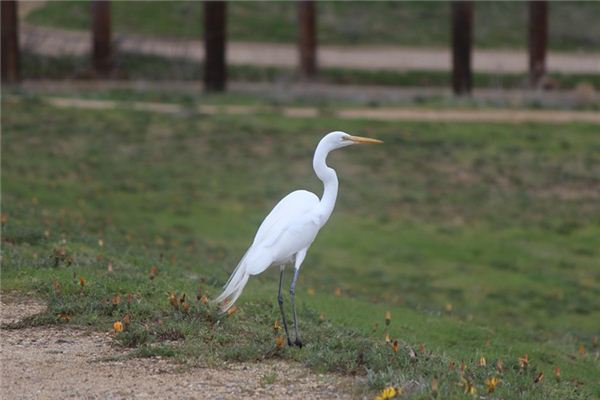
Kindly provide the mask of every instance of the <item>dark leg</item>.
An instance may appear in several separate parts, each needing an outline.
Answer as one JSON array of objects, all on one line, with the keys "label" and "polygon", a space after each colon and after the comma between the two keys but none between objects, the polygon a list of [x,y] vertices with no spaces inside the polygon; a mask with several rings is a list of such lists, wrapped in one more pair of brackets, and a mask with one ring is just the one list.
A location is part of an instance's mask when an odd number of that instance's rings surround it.
[{"label": "dark leg", "polygon": [[302,342],[300,339],[298,331],[298,325],[296,312],[295,301],[295,288],[296,282],[298,277],[299,269],[295,269],[294,276],[291,285],[290,289],[291,301],[293,312],[294,324],[295,336],[296,338],[294,342],[295,345],[301,348],[302,346]]},{"label": "dark leg", "polygon": [[290,347],[292,344],[288,331],[288,329],[283,308],[283,299],[281,291],[282,287],[283,277],[284,273],[284,269],[283,265],[280,269],[280,277],[278,295],[278,302],[280,310],[282,321],[285,331],[288,344]]}]

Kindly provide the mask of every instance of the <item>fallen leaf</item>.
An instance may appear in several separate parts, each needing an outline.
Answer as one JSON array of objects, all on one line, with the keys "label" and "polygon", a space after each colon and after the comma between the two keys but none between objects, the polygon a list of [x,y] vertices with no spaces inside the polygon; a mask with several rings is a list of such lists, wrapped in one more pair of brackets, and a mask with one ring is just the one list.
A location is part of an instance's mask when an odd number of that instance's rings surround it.
[{"label": "fallen leaf", "polygon": [[521,369],[523,369],[527,368],[529,361],[528,354],[526,353],[524,357],[522,357],[518,358],[519,364]]},{"label": "fallen leaf", "polygon": [[232,315],[236,313],[238,309],[237,306],[233,305],[232,307],[227,310],[227,315],[231,316]]},{"label": "fallen leaf", "polygon": [[283,348],[285,341],[285,340],[284,336],[278,335],[275,340],[276,346],[278,348]]},{"label": "fallen leaf", "polygon": [[496,363],[496,369],[498,373],[503,373],[504,368],[503,361],[500,359],[498,359]]},{"label": "fallen leaf", "polygon": [[553,371],[556,380],[559,381],[561,377],[561,370],[559,366],[556,366]]}]

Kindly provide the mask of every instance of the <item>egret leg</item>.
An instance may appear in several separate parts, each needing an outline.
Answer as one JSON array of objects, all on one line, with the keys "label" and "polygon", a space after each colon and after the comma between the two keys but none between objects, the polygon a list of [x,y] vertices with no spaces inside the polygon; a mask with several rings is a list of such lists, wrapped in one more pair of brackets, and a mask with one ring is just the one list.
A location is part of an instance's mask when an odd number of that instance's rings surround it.
[{"label": "egret leg", "polygon": [[287,341],[289,346],[293,345],[292,344],[289,334],[286,320],[283,307],[283,299],[281,291],[282,289],[282,285],[284,273],[284,266],[281,266],[280,271],[280,277],[278,295],[278,302],[280,310],[282,321],[286,335]]},{"label": "egret leg", "polygon": [[295,336],[296,338],[294,342],[295,345],[301,348],[303,344],[300,338],[298,330],[298,326],[296,310],[295,303],[295,287],[299,272],[299,268],[296,268],[294,274],[290,289],[291,301],[293,312],[294,324]]}]

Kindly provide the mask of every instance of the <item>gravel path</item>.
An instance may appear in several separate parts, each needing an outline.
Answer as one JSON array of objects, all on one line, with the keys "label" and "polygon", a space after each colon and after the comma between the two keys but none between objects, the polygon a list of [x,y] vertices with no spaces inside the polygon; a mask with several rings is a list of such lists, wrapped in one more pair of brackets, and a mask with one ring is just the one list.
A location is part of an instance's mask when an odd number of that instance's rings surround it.
[{"label": "gravel path", "polygon": [[[354,397],[352,391],[356,383],[354,379],[330,374],[316,374],[298,364],[281,361],[271,361],[259,363],[237,363],[227,364],[222,368],[187,368],[160,357],[137,359],[124,358],[128,351],[113,345],[111,334],[64,326],[52,326],[13,330],[0,330],[1,352],[0,356],[1,374],[0,399],[63,399],[67,398],[86,399],[150,399],[231,399],[236,398],[253,399],[276,398],[303,399],[330,399]],[[17,320],[43,310],[45,305],[22,296],[2,295],[1,319],[3,323]]]},{"label": "gravel path", "polygon": [[[425,48],[390,46],[349,46],[319,45],[318,52],[319,63],[322,67],[373,70],[390,70],[399,71],[416,70],[447,71],[451,69],[451,60],[449,48]],[[34,26],[22,22],[20,36],[21,46],[35,53],[54,56],[67,55],[81,55],[89,53],[92,41],[90,32]],[[186,59],[196,61],[202,61],[204,57],[203,42],[199,40],[151,37],[126,34],[115,34],[114,40],[118,50],[133,53]],[[295,44],[284,44],[228,41],[226,58],[229,64],[296,68],[298,64],[298,51]],[[526,72],[528,68],[527,53],[523,50],[489,50],[475,49],[473,55],[473,69],[478,72],[501,73],[511,73]],[[600,73],[600,53],[555,52],[549,51],[547,57],[548,71],[573,74],[582,73]],[[31,10],[44,4],[39,2],[25,2],[20,13],[22,18]]]}]

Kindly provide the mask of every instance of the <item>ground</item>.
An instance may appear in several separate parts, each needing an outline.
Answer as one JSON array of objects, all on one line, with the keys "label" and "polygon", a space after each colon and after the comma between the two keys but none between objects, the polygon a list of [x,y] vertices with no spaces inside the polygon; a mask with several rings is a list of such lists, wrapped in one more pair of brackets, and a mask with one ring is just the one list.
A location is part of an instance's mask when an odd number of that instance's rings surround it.
[{"label": "ground", "polygon": [[[127,358],[127,351],[115,345],[112,334],[79,327],[46,326],[12,330],[1,329],[1,370],[2,392],[7,395],[9,387],[12,398],[25,399],[105,398],[166,399],[188,399],[201,397],[207,399],[245,398],[250,399],[277,398],[302,399],[329,399],[353,397],[353,386],[355,379],[332,374],[317,374],[296,363],[279,360],[248,363],[228,363],[215,368],[187,368],[159,356],[147,358]],[[45,303],[21,294],[2,294],[1,323],[15,322],[25,317],[44,311]]]}]

